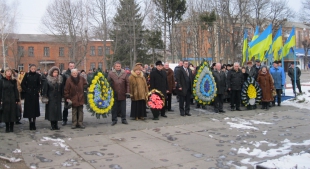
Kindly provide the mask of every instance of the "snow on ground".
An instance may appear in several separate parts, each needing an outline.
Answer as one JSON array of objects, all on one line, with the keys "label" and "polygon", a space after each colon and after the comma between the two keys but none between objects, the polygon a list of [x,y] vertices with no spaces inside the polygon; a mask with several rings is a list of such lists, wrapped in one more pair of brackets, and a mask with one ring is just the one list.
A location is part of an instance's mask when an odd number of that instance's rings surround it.
[{"label": "snow on ground", "polygon": [[[283,105],[296,106],[294,107],[301,108],[310,109],[309,105],[310,101],[310,86],[302,86],[305,85],[309,85],[310,83],[310,82],[306,82],[308,83],[301,83],[301,89],[304,94],[300,95],[298,95],[296,100],[291,99],[287,100],[286,100],[281,104]],[[285,96],[295,96],[292,88],[288,89],[285,89]],[[286,87],[292,87],[292,85],[291,84],[287,84]],[[296,87],[296,91],[298,92],[298,90]]]},{"label": "snow on ground", "polygon": [[59,145],[60,147],[65,149],[65,151],[70,151],[69,146],[66,145],[64,140],[62,139],[58,139],[60,138],[55,139],[48,137],[42,137],[44,138],[40,140],[43,141],[50,141],[54,142],[53,145],[58,147]]},{"label": "snow on ground", "polygon": [[268,144],[268,147],[276,146],[276,144],[273,144],[266,141],[252,142],[249,143],[257,147],[252,150],[248,147],[247,148],[241,147],[238,149],[237,154],[245,154],[249,156],[254,156],[259,158],[274,157],[281,155],[285,155],[277,159],[274,159],[262,162],[263,161],[251,161],[252,158],[246,158],[240,161],[242,162],[240,163],[252,165],[254,167],[257,165],[267,168],[280,169],[309,169],[310,167],[310,155],[309,153],[301,152],[300,154],[286,155],[288,154],[290,153],[292,145],[293,146],[310,145],[310,140],[304,140],[303,142],[299,143],[294,143],[287,139],[281,141],[282,146],[278,147],[280,148],[271,149],[264,151],[260,149],[259,148],[261,144]]},{"label": "snow on ground", "polygon": [[[252,130],[251,129],[255,130],[259,130],[258,128],[253,126],[254,124],[258,125],[259,124],[274,124],[272,123],[266,122],[254,120],[247,120],[239,118],[224,118],[224,120],[230,120],[233,122],[227,122],[228,126],[229,124],[231,128],[246,129]],[[265,135],[267,132],[266,130],[266,132]]]},{"label": "snow on ground", "polygon": [[309,153],[299,154],[295,153],[297,154],[283,156],[277,159],[269,160],[258,165],[265,168],[284,169],[309,169],[310,163],[310,155]]}]

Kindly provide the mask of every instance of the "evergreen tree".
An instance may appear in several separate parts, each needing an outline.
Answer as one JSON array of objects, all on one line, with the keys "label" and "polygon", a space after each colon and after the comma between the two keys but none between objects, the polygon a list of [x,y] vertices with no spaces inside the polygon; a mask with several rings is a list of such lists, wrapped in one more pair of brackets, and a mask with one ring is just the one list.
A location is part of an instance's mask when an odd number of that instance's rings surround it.
[{"label": "evergreen tree", "polygon": [[142,22],[143,22],[140,12],[139,14],[140,9],[139,5],[133,0],[120,0],[120,5],[117,9],[117,13],[114,17],[113,24],[114,28],[111,32],[111,37],[114,41],[113,42],[114,54],[110,56],[111,65],[113,62],[118,60],[122,62],[123,66],[128,66],[132,67],[136,63],[139,58],[146,56],[146,51],[143,45],[143,29]]}]

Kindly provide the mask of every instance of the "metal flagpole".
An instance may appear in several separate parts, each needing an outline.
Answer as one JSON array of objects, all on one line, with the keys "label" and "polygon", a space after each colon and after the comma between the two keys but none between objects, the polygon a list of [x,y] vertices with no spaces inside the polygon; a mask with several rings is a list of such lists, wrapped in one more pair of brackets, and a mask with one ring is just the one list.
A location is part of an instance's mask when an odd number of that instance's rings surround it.
[{"label": "metal flagpole", "polygon": [[[296,88],[296,57],[295,48],[295,47],[291,49],[293,49],[294,59],[294,83],[293,88],[295,85],[295,88]],[[293,90],[295,91],[294,96],[295,94],[295,99],[297,95],[296,94],[296,89],[294,89]]]},{"label": "metal flagpole", "polygon": [[[281,58],[282,67],[284,72],[285,71],[285,68],[284,67],[285,65],[284,65],[284,58],[283,57]],[[285,96],[285,89],[286,89],[286,85],[283,86],[282,91],[283,91],[282,95]],[[287,84],[285,83],[285,84]]]}]

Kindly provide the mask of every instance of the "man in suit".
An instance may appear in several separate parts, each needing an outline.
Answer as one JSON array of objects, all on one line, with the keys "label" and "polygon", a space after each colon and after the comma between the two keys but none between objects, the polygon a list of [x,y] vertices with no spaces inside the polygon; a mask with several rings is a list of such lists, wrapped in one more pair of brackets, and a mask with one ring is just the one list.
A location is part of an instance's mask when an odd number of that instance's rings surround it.
[{"label": "man in suit", "polygon": [[[150,77],[150,90],[155,89],[159,90],[164,95],[165,99],[167,98],[167,94],[169,91],[167,79],[167,76],[166,71],[163,70],[163,63],[161,61],[157,61],[156,63],[156,67],[152,72],[151,70]],[[165,109],[166,111],[165,105],[161,110],[161,116],[164,117],[168,117],[165,114]]]},{"label": "man in suit", "polygon": [[215,67],[215,71],[214,69],[213,74],[217,89],[217,95],[214,100],[214,105],[215,113],[221,112],[219,113],[225,113],[225,111],[223,109],[223,102],[224,96],[226,89],[226,74],[221,69],[222,67],[220,63],[216,63]]},{"label": "man in suit", "polygon": [[[188,61],[184,61],[183,64],[183,66],[177,71],[176,76],[177,87],[175,88],[179,89],[177,91],[179,98],[179,105],[180,115],[183,116],[191,116],[190,111],[190,101],[192,90],[192,86],[193,76],[191,71],[188,67],[189,63]],[[184,101],[185,103],[185,109],[184,106]]]}]

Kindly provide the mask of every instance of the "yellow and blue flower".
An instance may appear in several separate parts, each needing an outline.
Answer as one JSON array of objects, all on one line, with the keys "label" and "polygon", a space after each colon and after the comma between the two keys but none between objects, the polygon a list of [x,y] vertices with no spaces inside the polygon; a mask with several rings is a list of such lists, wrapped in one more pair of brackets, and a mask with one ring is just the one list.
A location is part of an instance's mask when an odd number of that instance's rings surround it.
[{"label": "yellow and blue flower", "polygon": [[97,118],[100,118],[100,116],[105,117],[111,112],[112,107],[114,103],[113,91],[107,80],[103,75],[101,72],[97,72],[94,76],[89,87],[87,97],[87,102],[88,100],[87,106],[88,110],[93,114],[91,115],[96,115]]}]

